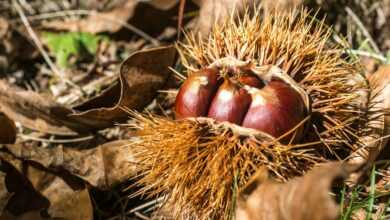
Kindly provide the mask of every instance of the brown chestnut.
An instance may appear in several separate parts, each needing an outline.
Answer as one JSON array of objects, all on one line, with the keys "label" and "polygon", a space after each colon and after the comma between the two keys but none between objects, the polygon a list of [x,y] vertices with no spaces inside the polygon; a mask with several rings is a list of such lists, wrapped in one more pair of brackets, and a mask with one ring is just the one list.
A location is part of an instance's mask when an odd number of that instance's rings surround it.
[{"label": "brown chestnut", "polygon": [[180,89],[176,98],[175,107],[176,118],[181,119],[181,118],[194,117],[207,116],[208,111],[209,107],[214,95],[218,88],[218,74],[217,70],[213,69],[203,69],[190,75],[184,82]]},{"label": "brown chestnut", "polygon": [[287,84],[281,81],[271,81],[261,90],[256,89],[252,90],[252,102],[243,121],[242,126],[259,130],[269,134],[275,137],[279,137],[298,125],[304,119],[305,115],[304,104],[302,99],[298,92],[297,92]]},{"label": "brown chestnut", "polygon": [[227,79],[219,88],[212,102],[208,113],[208,117],[212,118],[218,121],[226,121],[240,125],[248,109],[251,102],[251,95],[243,88],[241,88],[236,84]]}]

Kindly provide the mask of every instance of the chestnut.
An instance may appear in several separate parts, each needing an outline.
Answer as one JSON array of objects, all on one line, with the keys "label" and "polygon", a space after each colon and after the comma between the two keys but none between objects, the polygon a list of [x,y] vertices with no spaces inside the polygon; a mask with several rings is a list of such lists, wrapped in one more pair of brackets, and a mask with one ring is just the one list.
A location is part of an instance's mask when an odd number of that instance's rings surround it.
[{"label": "chestnut", "polygon": [[251,102],[251,97],[249,93],[243,88],[241,88],[236,84],[227,79],[219,88],[212,102],[208,113],[208,117],[212,118],[218,121],[226,121],[240,125],[248,109]]},{"label": "chestnut", "polygon": [[262,89],[253,89],[251,92],[252,98],[252,102],[246,114],[242,124],[243,127],[251,128],[259,130],[269,134],[275,137],[279,137],[298,125],[305,117],[305,107],[302,99],[299,93],[294,90],[291,86],[281,81],[271,81]]},{"label": "chestnut", "polygon": [[197,72],[193,73],[185,80],[178,93],[176,99],[175,104],[175,108],[176,118],[180,119],[183,118],[194,117],[207,116],[208,110],[213,97],[218,88],[218,72],[216,69],[212,69],[203,69]]}]

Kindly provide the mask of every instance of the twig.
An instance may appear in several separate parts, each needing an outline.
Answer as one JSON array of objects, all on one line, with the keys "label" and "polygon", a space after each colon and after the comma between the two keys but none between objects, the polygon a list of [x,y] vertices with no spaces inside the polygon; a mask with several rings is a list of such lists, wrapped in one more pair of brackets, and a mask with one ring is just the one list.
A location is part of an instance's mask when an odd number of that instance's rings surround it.
[{"label": "twig", "polygon": [[18,136],[22,138],[22,139],[29,140],[44,142],[49,143],[54,143],[61,144],[70,143],[86,141],[92,139],[93,139],[94,136],[91,135],[84,137],[69,139],[56,139],[54,140],[42,138],[34,137],[27,135],[19,134]]},{"label": "twig", "polygon": [[381,52],[379,48],[376,44],[375,42],[367,30],[364,26],[363,24],[355,13],[347,6],[345,9],[347,13],[355,22],[361,30],[363,34],[369,41],[371,45],[372,46],[376,53],[381,54]]},{"label": "twig", "polygon": [[126,213],[127,215],[130,214],[137,212],[143,209],[156,204],[166,199],[164,198],[166,197],[162,197],[158,198],[149,202],[143,204],[130,210]]},{"label": "twig", "polygon": [[86,10],[64,10],[66,11],[61,11],[49,13],[44,13],[37,15],[30,16],[28,17],[31,21],[36,20],[41,20],[59,17],[73,16],[92,15],[96,15],[102,17],[102,18],[112,22],[117,23],[121,25],[131,31],[150,42],[155,46],[159,46],[160,42],[159,41],[143,31],[132,25],[124,21],[120,20],[116,20],[103,15]]},{"label": "twig", "polygon": [[17,0],[13,0],[13,5],[14,7],[18,13],[32,40],[46,62],[52,71],[58,78],[63,80],[70,85],[77,87],[79,87],[65,77],[65,76],[56,66],[52,61],[47,53],[44,49],[42,44],[34,31],[31,26],[26,16],[23,11],[23,10]]},{"label": "twig", "polygon": [[177,39],[180,40],[181,40],[181,34],[183,22],[184,9],[185,9],[186,0],[180,0],[179,7],[178,17],[177,32]]},{"label": "twig", "polygon": [[138,217],[144,220],[149,220],[150,218],[138,212],[133,213]]},{"label": "twig", "polygon": [[346,53],[359,56],[363,56],[373,58],[378,60],[384,63],[389,63],[389,60],[385,57],[379,54],[372,53],[367,51],[357,50],[349,49],[345,51],[347,52]]}]

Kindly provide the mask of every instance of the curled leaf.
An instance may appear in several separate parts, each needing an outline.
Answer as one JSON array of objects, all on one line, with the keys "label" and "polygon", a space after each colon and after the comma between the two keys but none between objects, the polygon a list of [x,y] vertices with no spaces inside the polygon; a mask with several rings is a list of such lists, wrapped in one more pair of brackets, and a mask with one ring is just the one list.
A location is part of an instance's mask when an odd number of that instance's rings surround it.
[{"label": "curled leaf", "polygon": [[171,46],[140,51],[135,53],[122,63],[120,70],[120,85],[116,85],[107,90],[99,96],[86,102],[74,108],[81,113],[75,113],[70,117],[76,120],[95,128],[104,128],[112,125],[114,122],[128,118],[128,114],[120,108],[129,108],[127,109],[141,110],[149,104],[156,95],[159,89],[163,88],[170,74],[168,67],[173,65],[176,50]]},{"label": "curled leaf", "polygon": [[329,192],[333,182],[340,178],[345,178],[358,167],[338,163],[329,163],[313,169],[302,177],[296,178],[282,184],[269,180],[265,181],[261,181],[257,187],[250,185],[251,190],[244,190],[240,195],[238,202],[238,207],[236,213],[236,219],[245,220],[304,220],[308,219],[315,220],[336,220],[338,216],[338,207],[331,197]]},{"label": "curled leaf", "polygon": [[151,102],[157,93],[165,84],[170,74],[168,67],[173,65],[175,57],[175,48],[168,46],[136,52],[125,61],[121,66],[119,83],[113,85],[99,96],[91,99],[81,105],[74,108],[70,109],[58,104],[49,97],[45,97],[37,93],[30,91],[26,91],[8,84],[4,81],[0,81],[0,111],[4,112],[8,117],[14,121],[19,122],[25,127],[46,133],[60,135],[76,135],[98,129],[102,129],[111,126],[115,123],[128,118],[128,114],[121,109],[122,107],[137,110],[141,110]]}]

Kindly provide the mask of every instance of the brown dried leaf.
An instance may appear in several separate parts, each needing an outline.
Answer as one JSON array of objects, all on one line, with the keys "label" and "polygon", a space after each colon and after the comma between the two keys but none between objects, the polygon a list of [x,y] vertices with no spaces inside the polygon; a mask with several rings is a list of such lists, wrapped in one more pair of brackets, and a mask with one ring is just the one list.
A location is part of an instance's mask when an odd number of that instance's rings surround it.
[{"label": "brown dried leaf", "polygon": [[196,29],[196,31],[200,32],[203,36],[207,36],[211,30],[212,26],[223,21],[234,12],[239,14],[243,12],[248,5],[254,5],[261,1],[259,0],[202,0],[200,3],[201,7],[200,11],[199,18]]},{"label": "brown dried leaf", "polygon": [[127,113],[121,109],[123,107],[137,110],[141,110],[151,102],[157,93],[165,84],[170,74],[168,67],[173,65],[176,50],[171,46],[140,51],[135,53],[128,58],[121,66],[119,82],[99,96],[92,99],[81,105],[74,108],[75,111],[62,106],[53,101],[50,97],[44,97],[35,92],[23,90],[10,85],[4,81],[0,81],[0,111],[4,112],[8,117],[28,128],[51,134],[64,135],[75,135],[79,133],[84,133],[92,130],[105,128],[111,126],[116,122],[127,119],[129,117]]},{"label": "brown dried leaf", "polygon": [[16,138],[16,131],[17,133],[16,127],[13,121],[10,119],[4,114],[0,112],[0,144],[11,144],[15,142]]},{"label": "brown dried leaf", "polygon": [[[118,5],[111,10],[106,12],[102,12],[92,11],[88,17],[84,19],[69,20],[63,21],[57,20],[43,23],[43,27],[56,30],[64,30],[78,32],[88,32],[94,34],[104,32],[109,32],[114,33],[118,31],[126,24],[128,20],[134,16],[136,7],[141,3],[141,1],[127,0]],[[155,8],[161,10],[166,10],[170,9],[177,4],[178,0],[153,0],[145,2],[150,5],[151,5]]]},{"label": "brown dried leaf", "polygon": [[115,122],[125,119],[129,117],[127,113],[121,109],[123,107],[140,111],[150,103],[156,95],[158,90],[164,86],[170,74],[168,67],[173,65],[176,51],[174,47],[168,46],[140,51],[133,54],[121,65],[120,72],[120,87],[114,86],[99,96],[86,102],[79,106],[75,107],[75,109],[83,112],[71,115],[70,117],[91,127],[98,128],[104,128],[110,126]]},{"label": "brown dried leaf", "polygon": [[223,21],[233,13],[236,14],[242,14],[248,7],[256,7],[260,2],[265,10],[265,11],[276,10],[289,10],[302,4],[303,0],[200,0],[200,4],[201,6],[199,18],[196,29],[198,31],[205,36],[211,31],[212,27],[215,23],[219,23]]},{"label": "brown dried leaf", "polygon": [[57,104],[51,98],[41,96],[35,92],[27,91],[21,89],[13,86],[4,81],[0,81],[0,111],[4,112],[11,119],[16,122],[20,122],[25,127],[47,133],[62,135],[73,135],[77,134],[77,131],[84,131],[87,129],[76,122],[71,120],[66,116],[71,113],[71,110]]},{"label": "brown dried leaf", "polygon": [[387,66],[383,66],[378,69],[378,71],[370,75],[369,80],[370,85],[372,90],[371,93],[371,99],[369,113],[369,121],[368,126],[369,130],[369,134],[361,139],[362,141],[367,147],[361,149],[354,154],[350,162],[361,163],[366,163],[371,164],[379,155],[383,150],[389,152],[389,149],[384,149],[389,140],[390,130],[390,65]]},{"label": "brown dried leaf", "polygon": [[241,193],[238,203],[238,208],[236,214],[236,219],[245,220],[304,220],[308,219],[315,220],[328,220],[337,219],[338,215],[338,207],[329,194],[330,189],[334,181],[340,178],[345,178],[353,171],[358,168],[339,163],[329,163],[316,168],[306,174],[305,176],[293,179],[286,183],[277,183],[270,180],[264,181],[253,190],[243,192],[252,192],[248,194]]},{"label": "brown dried leaf", "polygon": [[11,153],[18,158],[25,160],[33,161],[51,170],[66,170],[72,174],[79,177],[95,187],[105,189],[128,179],[135,174],[135,161],[132,150],[127,146],[129,141],[113,141],[102,145],[92,149],[82,150],[78,150],[70,148],[63,148],[62,146],[58,146],[50,148],[43,148],[39,147],[18,145],[6,146]]},{"label": "brown dried leaf", "polygon": [[263,0],[262,3],[267,11],[274,10],[282,10],[287,11],[299,6],[303,4],[303,0]]},{"label": "brown dried leaf", "polygon": [[42,27],[58,30],[64,30],[76,32],[87,32],[91,33],[110,32],[117,32],[127,21],[133,14],[138,1],[129,0],[108,12],[98,12],[94,11],[85,19],[78,20],[61,21],[57,20],[44,23]]},{"label": "brown dried leaf", "polygon": [[12,193],[12,197],[8,200],[5,212],[3,212],[0,218],[5,219],[44,219],[40,214],[44,210],[53,218],[88,220],[93,218],[93,210],[88,191],[84,184],[67,174],[55,174],[31,163],[19,160],[6,153],[2,152],[0,155],[2,162],[0,169],[6,173],[5,182],[5,188]]}]

